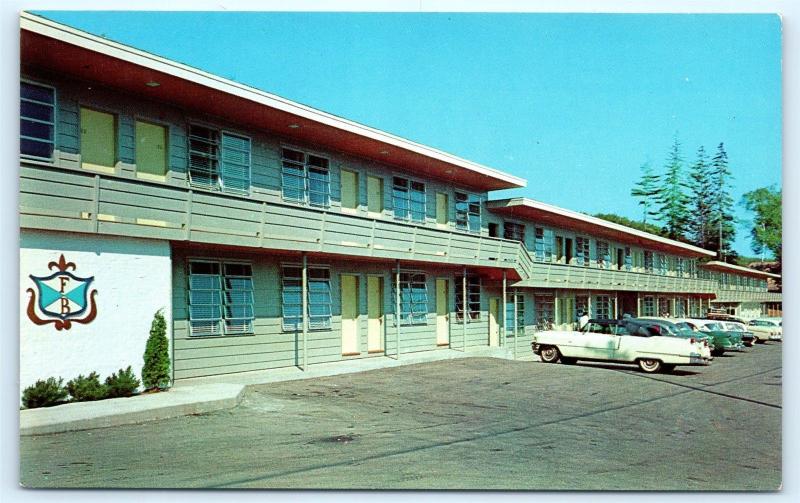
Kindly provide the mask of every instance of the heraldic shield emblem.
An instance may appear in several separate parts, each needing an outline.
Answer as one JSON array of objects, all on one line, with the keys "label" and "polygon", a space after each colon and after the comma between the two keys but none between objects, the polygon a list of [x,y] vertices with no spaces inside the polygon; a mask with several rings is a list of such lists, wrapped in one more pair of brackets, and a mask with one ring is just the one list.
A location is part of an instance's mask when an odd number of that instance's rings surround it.
[{"label": "heraldic shield emblem", "polygon": [[95,319],[97,312],[95,298],[98,290],[90,290],[94,277],[82,278],[71,272],[77,270],[74,262],[67,262],[62,254],[58,262],[49,262],[48,267],[53,273],[46,276],[38,277],[33,275],[29,276],[36,286],[36,290],[28,287],[27,292],[30,296],[26,314],[32,322],[38,325],[54,324],[57,330],[70,329],[73,323],[88,324]]}]

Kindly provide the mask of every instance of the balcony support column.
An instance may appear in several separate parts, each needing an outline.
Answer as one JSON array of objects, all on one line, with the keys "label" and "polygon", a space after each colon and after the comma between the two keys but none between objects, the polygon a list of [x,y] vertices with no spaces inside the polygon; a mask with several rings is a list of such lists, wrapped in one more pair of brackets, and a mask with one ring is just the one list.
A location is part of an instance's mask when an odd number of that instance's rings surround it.
[{"label": "balcony support column", "polygon": [[306,252],[302,252],[302,309],[302,341],[303,363],[303,371],[307,371],[308,364],[307,349],[307,342],[309,322],[308,317],[308,269],[307,256]]},{"label": "balcony support column", "polygon": [[501,316],[502,318],[502,322],[500,330],[500,346],[505,346],[507,330],[507,285],[507,272],[504,268],[502,279],[502,311]]}]

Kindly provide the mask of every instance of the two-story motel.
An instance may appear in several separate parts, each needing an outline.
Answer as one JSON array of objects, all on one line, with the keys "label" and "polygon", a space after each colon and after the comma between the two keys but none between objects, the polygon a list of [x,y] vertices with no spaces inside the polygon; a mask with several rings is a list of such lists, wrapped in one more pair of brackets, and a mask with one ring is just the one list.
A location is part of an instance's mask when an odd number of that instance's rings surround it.
[{"label": "two-story motel", "polygon": [[106,375],[130,364],[139,369],[153,314],[161,308],[168,320],[175,379],[365,358],[393,358],[419,351],[468,351],[496,347],[498,354],[526,354],[536,325],[570,326],[581,309],[596,317],[667,314],[700,316],[715,302],[756,315],[766,302],[780,302],[779,294],[767,294],[762,272],[708,261],[713,252],[529,199],[488,200],[490,191],[526,186],[523,179],[124,45],[25,13],[21,15],[20,298],[21,389],[40,378],[97,371]]}]

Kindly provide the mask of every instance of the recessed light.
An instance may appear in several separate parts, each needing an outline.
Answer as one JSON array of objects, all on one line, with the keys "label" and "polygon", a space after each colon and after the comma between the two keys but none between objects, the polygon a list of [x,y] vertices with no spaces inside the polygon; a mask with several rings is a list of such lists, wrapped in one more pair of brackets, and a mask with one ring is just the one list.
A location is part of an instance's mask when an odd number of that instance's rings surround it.
[{"label": "recessed light", "polygon": [[160,83],[154,81],[150,81],[145,84],[145,85],[152,88],[160,86]]},{"label": "recessed light", "polygon": [[380,154],[383,155],[388,155],[389,153],[389,151],[387,150],[384,150],[380,151]]},{"label": "recessed light", "polygon": [[296,124],[290,124],[287,126],[291,129],[296,129],[300,128],[300,125]]}]

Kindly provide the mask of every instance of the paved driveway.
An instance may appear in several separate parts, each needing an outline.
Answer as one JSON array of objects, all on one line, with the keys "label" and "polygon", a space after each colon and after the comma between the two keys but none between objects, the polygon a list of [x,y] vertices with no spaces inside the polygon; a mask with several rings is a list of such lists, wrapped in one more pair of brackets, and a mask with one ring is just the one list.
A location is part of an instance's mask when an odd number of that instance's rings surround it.
[{"label": "paved driveway", "polygon": [[225,411],[137,425],[21,438],[21,482],[32,487],[147,487],[517,489],[775,490],[781,483],[781,344],[774,343],[717,358],[709,368],[680,367],[675,375],[645,375],[633,367],[585,364],[572,366],[478,358],[444,361],[301,381],[269,384],[251,388],[241,406]]}]

